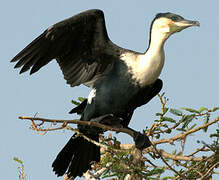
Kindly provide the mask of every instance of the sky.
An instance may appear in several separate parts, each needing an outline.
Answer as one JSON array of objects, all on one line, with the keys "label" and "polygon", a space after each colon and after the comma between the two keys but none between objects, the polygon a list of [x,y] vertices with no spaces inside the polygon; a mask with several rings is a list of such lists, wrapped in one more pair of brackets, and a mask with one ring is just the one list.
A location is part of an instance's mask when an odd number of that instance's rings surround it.
[{"label": "sky", "polygon": [[[51,169],[51,165],[57,154],[65,144],[71,136],[72,132],[66,131],[58,131],[49,133],[43,136],[38,135],[30,129],[30,122],[19,120],[18,116],[22,115],[27,116],[32,116],[37,112],[40,117],[60,119],[70,119],[79,118],[68,114],[69,110],[74,107],[71,103],[71,99],[75,99],[79,96],[87,97],[89,89],[83,86],[72,88],[66,84],[60,69],[54,60],[35,74],[31,76],[27,73],[19,75],[18,70],[13,69],[14,64],[9,62],[14,56],[35,38],[51,25],[87,9],[103,9],[105,16],[107,29],[110,39],[119,46],[141,52],[145,51],[148,45],[150,24],[155,15],[160,12],[171,12],[176,13],[188,19],[194,20],[198,20],[201,24],[200,28],[193,27],[185,30],[172,36],[165,44],[165,50],[166,56],[164,68],[160,77],[164,81],[163,91],[169,99],[168,106],[178,108],[183,106],[188,107],[198,108],[202,106],[211,107],[219,106],[219,82],[218,78],[219,58],[218,33],[219,26],[218,15],[219,1],[177,1],[171,0],[161,1],[153,0],[155,1],[140,0],[136,1],[126,0],[115,1],[91,0],[67,0],[63,1],[53,0],[39,0],[35,1],[25,0],[16,1],[8,0],[0,2],[0,15],[1,19],[0,34],[0,78],[1,86],[0,91],[1,123],[0,140],[1,144],[0,153],[0,179],[18,179],[17,168],[18,164],[13,161],[13,157],[18,157],[24,162],[27,179],[35,180],[42,179],[57,179]],[[151,102],[137,110],[134,115],[130,124],[131,127],[138,130],[142,130],[145,125],[150,125],[155,118],[155,113],[161,110],[158,98],[156,96]],[[133,143],[132,139],[123,135],[120,140],[126,143]],[[214,126],[213,131],[218,127]]]}]

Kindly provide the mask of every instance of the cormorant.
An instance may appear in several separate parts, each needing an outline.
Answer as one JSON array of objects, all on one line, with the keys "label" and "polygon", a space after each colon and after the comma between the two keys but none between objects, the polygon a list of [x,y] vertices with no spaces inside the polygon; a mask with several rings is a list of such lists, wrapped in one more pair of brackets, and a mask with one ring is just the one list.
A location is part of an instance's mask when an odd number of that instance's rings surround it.
[{"label": "cormorant", "polygon": [[[119,47],[112,42],[108,37],[105,25],[104,15],[102,11],[94,9],[83,12],[52,26],[47,29],[12,59],[11,62],[17,62],[15,68],[21,68],[20,74],[30,69],[30,75],[36,72],[42,67],[54,59],[56,59],[61,69],[68,84],[73,87],[82,84],[92,88],[88,98],[77,107],[73,109],[70,113],[76,113],[81,114],[81,120],[86,121],[92,120],[110,125],[117,123],[127,128],[133,113],[136,108],[149,102],[154,96],[158,94],[162,87],[162,80],[158,79],[164,64],[164,43],[171,35],[184,29],[191,26],[199,26],[199,22],[187,20],[180,16],[172,13],[161,13],[157,14],[151,24],[149,45],[145,53],[136,52]],[[53,169],[58,176],[62,176],[66,173],[69,178],[73,177],[80,176],[92,166],[89,164],[93,161],[99,162],[100,158],[100,148],[81,137],[73,135],[73,136],[57,156],[52,165]],[[78,125],[79,131],[95,141],[99,141],[99,133],[102,133],[102,129]],[[136,137],[134,138],[137,148],[142,149],[151,145],[148,138],[134,130]]]}]

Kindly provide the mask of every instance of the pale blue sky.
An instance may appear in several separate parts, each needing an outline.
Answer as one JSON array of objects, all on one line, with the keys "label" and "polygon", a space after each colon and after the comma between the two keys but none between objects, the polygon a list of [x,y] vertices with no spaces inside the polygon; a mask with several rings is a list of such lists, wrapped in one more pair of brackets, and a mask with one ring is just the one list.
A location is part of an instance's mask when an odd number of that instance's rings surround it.
[{"label": "pale blue sky", "polygon": [[[87,96],[89,88],[83,87],[70,88],[66,83],[56,62],[54,61],[40,70],[39,72],[31,76],[27,73],[19,75],[17,70],[13,69],[14,64],[9,63],[10,59],[14,56],[48,27],[53,24],[87,9],[98,8],[104,11],[108,33],[112,41],[121,46],[130,49],[143,52],[147,48],[150,23],[156,14],[160,12],[171,12],[179,14],[186,18],[194,20],[199,20],[201,24],[200,28],[190,28],[171,37],[167,42],[165,47],[166,53],[166,59],[164,68],[160,77],[164,83],[163,89],[170,100],[168,106],[175,107],[190,106],[196,108],[203,106],[211,107],[219,105],[219,82],[218,78],[219,72],[219,58],[218,31],[219,27],[218,14],[219,1],[176,1],[172,0],[160,1],[153,1],[141,0],[135,1],[127,0],[113,1],[93,0],[67,0],[63,1],[51,0],[46,1],[42,0],[33,1],[27,0],[21,0],[17,1],[9,0],[0,2],[0,15],[1,19],[0,34],[0,45],[1,49],[0,58],[0,73],[1,91],[0,95],[1,103],[1,124],[0,139],[1,143],[0,156],[1,161],[0,166],[0,179],[18,179],[17,170],[17,164],[12,160],[15,155],[25,162],[25,171],[27,174],[27,179],[35,180],[44,179],[57,179],[51,169],[51,164],[57,154],[68,140],[72,133],[67,131],[51,132],[44,136],[40,136],[29,129],[30,122],[25,122],[17,119],[19,115],[33,116],[37,111],[41,117],[65,119],[75,118],[67,114],[72,107],[70,100],[79,96]],[[138,109],[132,119],[131,126],[136,129],[141,130],[146,124],[150,125],[155,117],[154,115],[160,108],[158,98],[154,98],[149,104]],[[126,136],[122,136],[122,142],[128,142],[132,143],[132,140]]]}]

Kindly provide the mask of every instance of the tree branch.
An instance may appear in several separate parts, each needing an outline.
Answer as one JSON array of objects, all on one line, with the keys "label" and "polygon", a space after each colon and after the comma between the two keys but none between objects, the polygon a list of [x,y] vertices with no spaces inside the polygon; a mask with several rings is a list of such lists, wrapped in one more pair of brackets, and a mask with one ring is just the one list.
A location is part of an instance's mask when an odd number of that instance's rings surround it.
[{"label": "tree branch", "polygon": [[154,142],[154,144],[169,143],[173,143],[171,142],[175,141],[179,139],[182,139],[189,135],[190,134],[191,134],[207,127],[219,121],[219,117],[218,117],[213,120],[207,123],[195,128],[183,133],[177,135],[171,138],[167,139],[162,139]]},{"label": "tree branch", "polygon": [[[203,157],[193,157],[193,155],[201,151],[207,151],[204,147],[196,150],[196,151],[186,156],[170,154],[166,152],[162,149],[156,149],[156,145],[165,143],[169,143],[171,144],[175,141],[177,140],[186,138],[187,136],[207,127],[219,121],[219,117],[218,117],[207,123],[187,131],[188,132],[181,133],[173,137],[167,139],[163,139],[152,142],[153,146],[148,148],[144,149],[143,153],[153,152],[154,153],[159,155],[161,159],[166,165],[168,169],[174,172],[178,175],[175,179],[180,179],[185,177],[186,173],[188,173],[192,170],[196,171],[195,167],[198,167],[200,163],[208,159],[209,158]],[[20,116],[19,119],[32,121],[32,127],[36,132],[43,131],[43,132],[62,129],[66,129],[71,130],[75,132],[79,135],[83,137],[87,140],[101,147],[101,151],[102,153],[108,148],[107,145],[104,145],[95,141],[93,141],[78,131],[78,129],[75,129],[69,126],[66,125],[71,124],[77,124],[91,126],[101,128],[104,130],[108,130],[118,132],[122,132],[134,137],[134,132],[126,128],[123,128],[113,127],[95,122],[91,121],[69,120],[45,119],[47,118],[30,117]],[[173,168],[172,169],[172,165],[168,164],[166,160],[163,158],[172,159],[170,160],[189,161],[194,161],[199,163],[193,166],[183,173],[180,173]],[[47,129],[43,129],[39,128],[44,122],[56,123],[60,123],[61,125],[60,127]],[[206,177],[209,173],[213,171],[213,170],[216,165],[212,165],[209,170],[204,175],[200,174],[199,175],[202,179]],[[120,147],[122,150],[131,148],[135,145],[131,144],[121,144]],[[42,121],[42,123],[38,124],[35,123],[35,121]],[[115,149],[115,151],[122,151],[119,149]],[[90,177],[91,179],[92,174],[88,174],[86,175],[91,175]],[[94,179],[96,177],[94,176],[93,176]],[[198,172],[195,173],[199,173],[199,170]]]},{"label": "tree branch", "polygon": [[38,121],[48,122],[55,123],[63,123],[63,125],[71,124],[75,124],[91,126],[101,128],[104,130],[108,130],[116,132],[122,132],[127,134],[131,136],[132,137],[134,137],[134,135],[133,131],[130,130],[126,128],[119,128],[110,126],[95,122],[91,121],[72,120],[64,120],[50,119],[34,117],[19,116],[19,119],[25,120]]},{"label": "tree branch", "polygon": [[213,171],[214,168],[218,165],[219,165],[219,162],[217,162],[217,163],[212,165],[208,170],[200,179],[201,180],[205,180],[208,175],[209,177],[209,173],[212,171]]},{"label": "tree branch", "polygon": [[[38,121],[48,122],[55,123],[63,123],[63,126],[65,126],[68,124],[77,124],[90,126],[102,128],[104,130],[108,130],[116,132],[122,132],[127,134],[131,136],[132,137],[134,137],[134,132],[126,128],[121,128],[113,127],[99,123],[91,121],[72,120],[64,120],[50,119],[34,117],[19,116],[19,119],[25,120]],[[171,138],[167,139],[163,139],[155,141],[154,144],[155,145],[163,143],[171,143],[179,139],[182,139],[191,134],[207,127],[219,121],[219,117],[218,117],[213,120],[207,123],[195,128],[188,131],[184,133],[179,134]]]},{"label": "tree branch", "polygon": [[[203,161],[202,161],[201,161],[198,163],[192,166],[187,170],[180,174],[184,176],[186,174],[193,170],[197,167],[202,163],[204,163],[202,162],[204,161],[208,161],[209,159],[214,158],[215,155],[214,154],[209,157],[204,158],[203,157]],[[175,180],[179,179],[182,177],[178,176],[177,177],[172,180]]]},{"label": "tree branch", "polygon": [[[37,131],[39,130],[42,131],[48,131],[48,129],[37,129],[36,125],[33,121],[39,120],[39,121],[55,123],[62,123],[62,126],[57,128],[50,129],[50,131],[55,130],[57,130],[65,128],[73,131],[84,137],[86,139],[91,142],[90,139],[85,136],[75,129],[74,129],[69,126],[67,126],[68,122],[70,124],[75,124],[88,125],[102,128],[105,130],[109,130],[117,132],[122,132],[131,135],[133,138],[133,132],[130,130],[123,128],[116,128],[104,125],[99,123],[93,122],[84,121],[76,120],[61,120],[49,119],[34,117],[30,117],[20,116],[19,119],[26,120],[30,120],[32,121],[33,129]],[[163,143],[168,143],[184,137],[193,132],[197,131],[210,125],[218,121],[219,119],[219,118],[217,118],[212,121],[197,128],[191,130],[186,133],[180,134],[172,138],[168,139],[164,139],[152,142],[155,145]],[[194,161],[199,162],[197,161],[201,161],[204,159],[201,157],[194,157],[182,156],[170,154],[161,149],[157,151],[164,157],[167,158],[174,160]],[[120,148],[124,150],[132,148],[135,144],[121,144]],[[101,153],[104,153],[105,149],[108,147],[99,143],[91,141],[95,144],[98,146],[102,147],[101,149]],[[150,147],[146,149],[145,148],[144,153],[152,152],[155,152],[153,148],[151,147]]]}]

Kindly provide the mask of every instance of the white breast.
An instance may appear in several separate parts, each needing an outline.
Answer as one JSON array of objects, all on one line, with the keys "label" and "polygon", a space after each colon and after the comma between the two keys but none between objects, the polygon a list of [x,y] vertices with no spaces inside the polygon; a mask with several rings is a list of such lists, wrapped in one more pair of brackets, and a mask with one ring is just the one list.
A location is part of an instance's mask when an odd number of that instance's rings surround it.
[{"label": "white breast", "polygon": [[132,78],[139,84],[142,86],[146,86],[151,84],[156,81],[160,74],[164,64],[164,52],[163,50],[159,52],[147,51],[147,53],[142,55],[137,55],[129,53],[125,54],[122,55],[121,58],[125,62],[128,67],[128,71],[132,74]]}]

